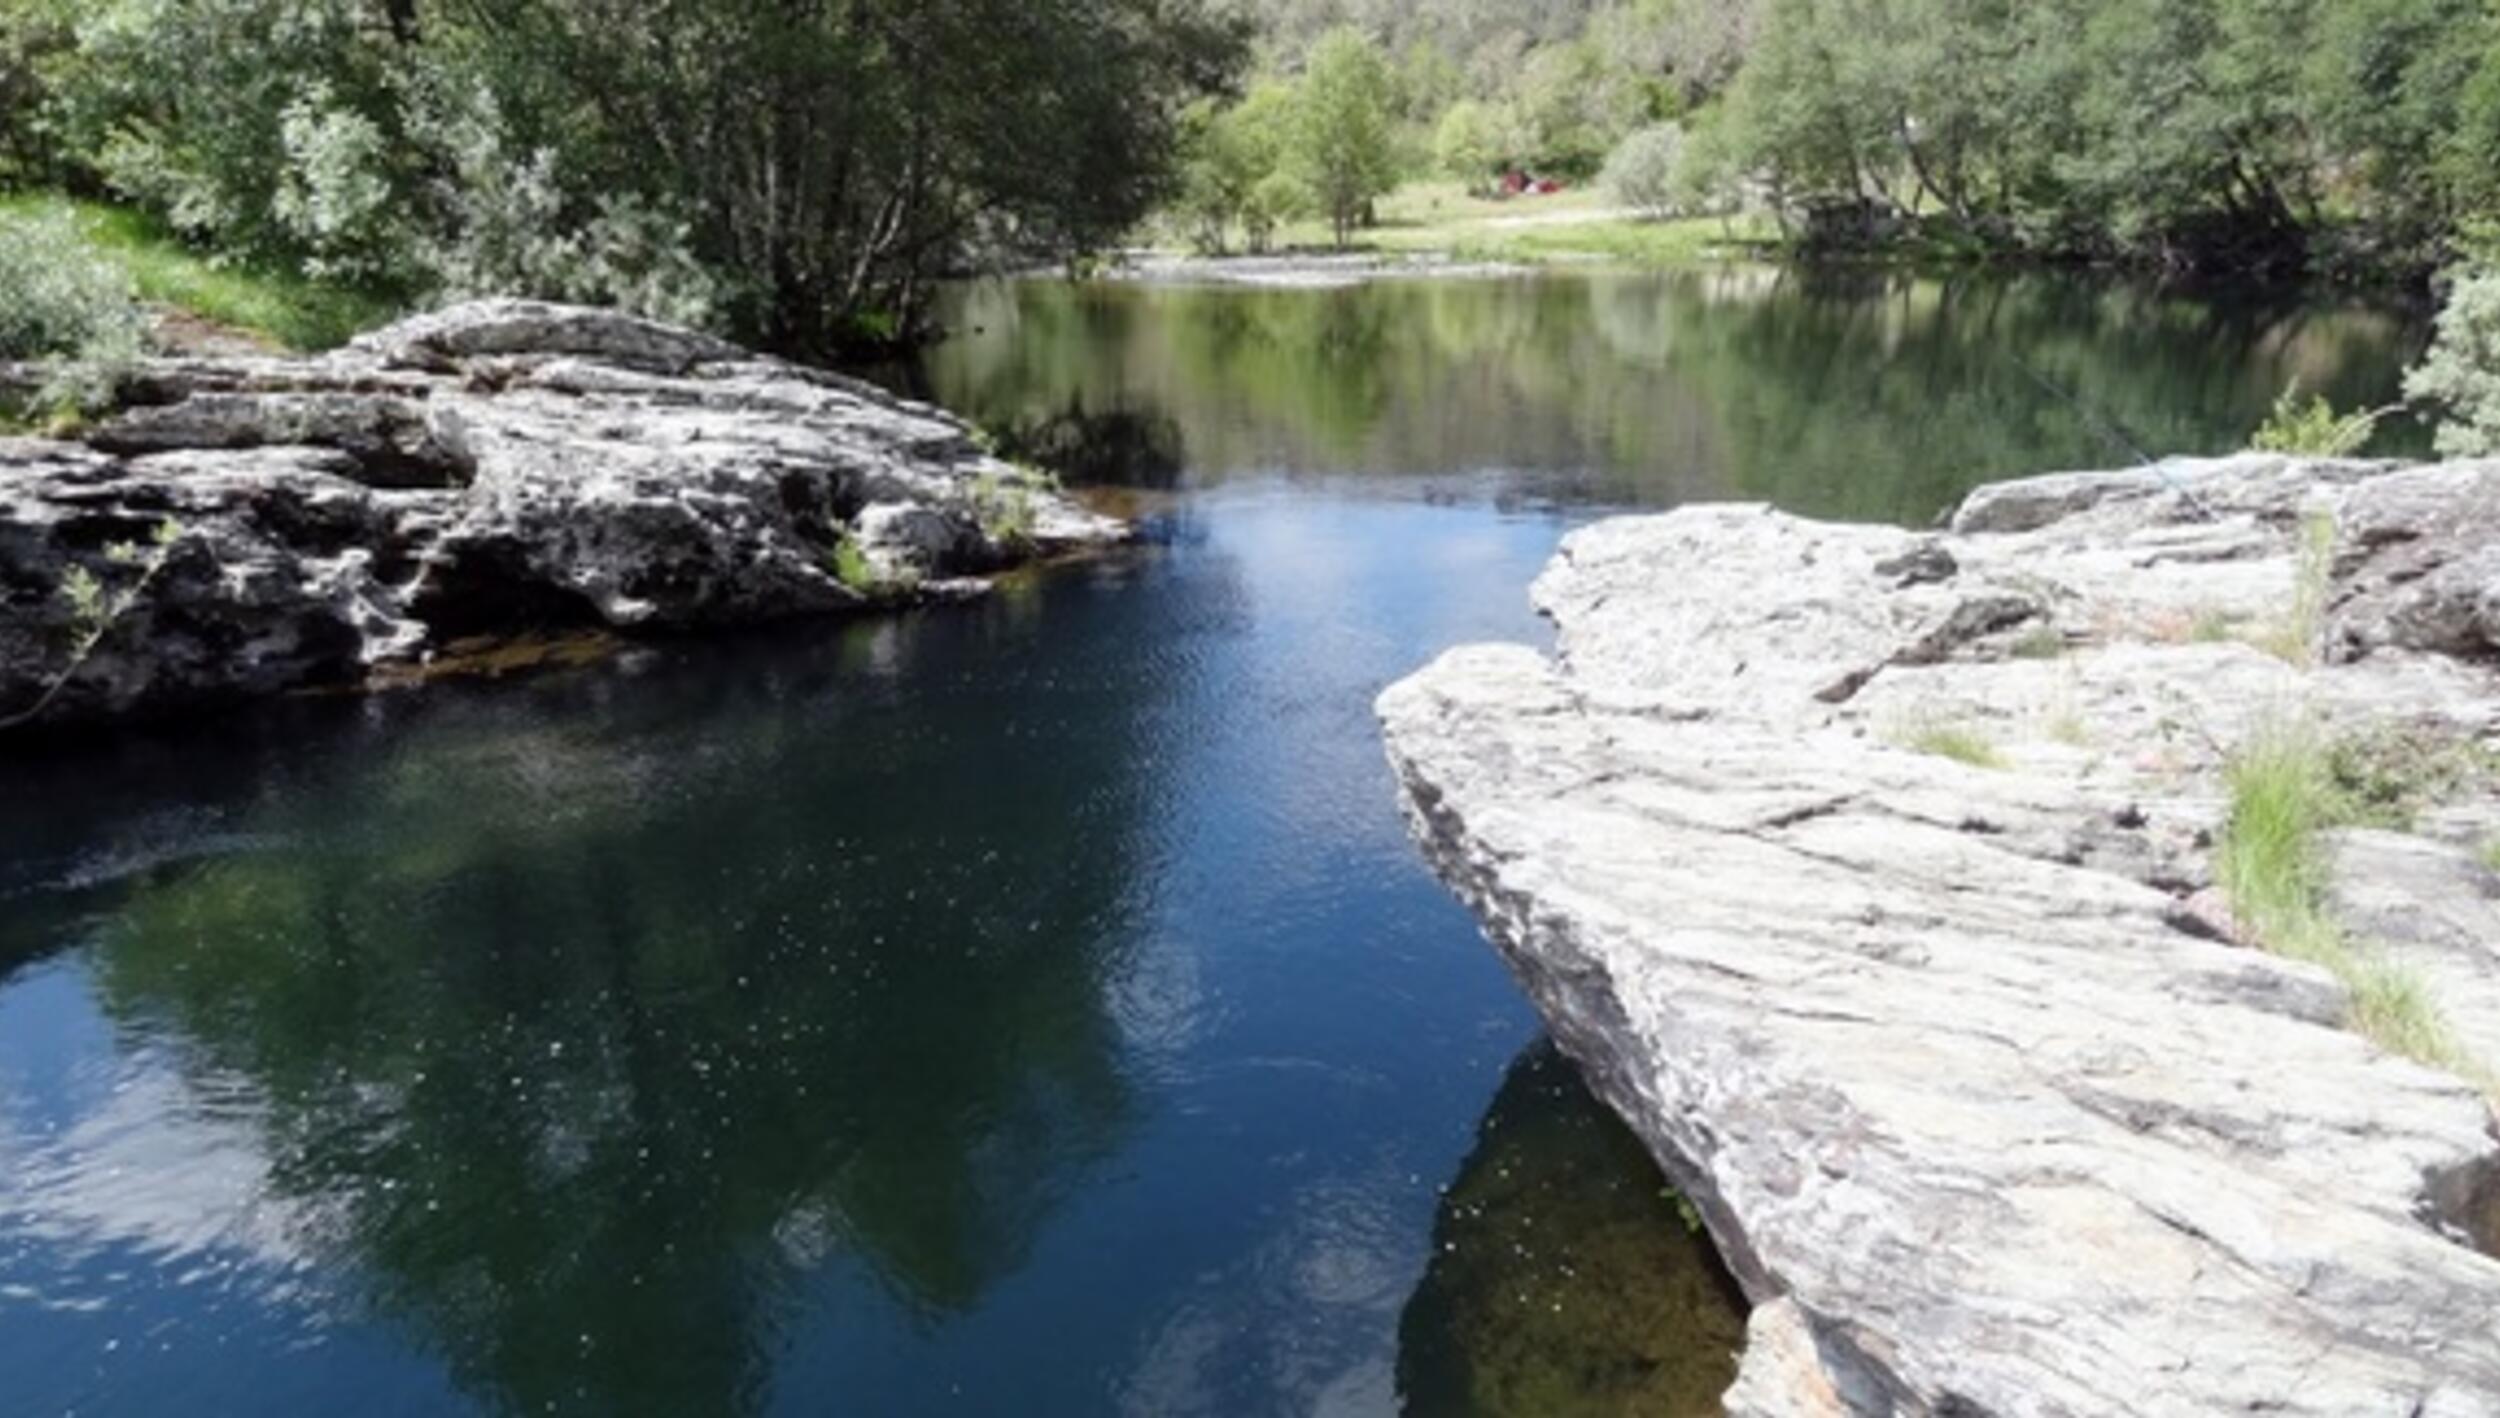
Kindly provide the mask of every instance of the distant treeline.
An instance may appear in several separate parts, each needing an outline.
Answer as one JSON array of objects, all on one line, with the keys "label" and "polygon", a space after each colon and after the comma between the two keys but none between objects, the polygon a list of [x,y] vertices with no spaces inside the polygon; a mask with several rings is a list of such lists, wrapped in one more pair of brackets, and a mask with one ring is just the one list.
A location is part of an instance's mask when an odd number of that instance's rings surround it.
[{"label": "distant treeline", "polygon": [[1249,27],[1188,0],[41,0],[0,0],[0,185],[45,185],[138,203],[215,252],[421,296],[497,290],[606,302],[712,325],[797,354],[834,355],[915,334],[932,278],[986,259],[1070,259],[1111,245],[1172,193],[1175,125],[1186,101],[1234,82]]},{"label": "distant treeline", "polygon": [[1802,244],[1863,245],[1916,242],[2063,259],[2130,260],[2179,270],[2420,274],[2452,260],[2500,208],[2500,15],[2487,0],[1574,0],[1519,4],[1481,0],[1249,0],[1265,28],[1262,63],[1287,82],[1333,28],[1377,47],[1398,170],[1483,180],[1506,168],[1585,178],[1641,129],[1676,126],[1681,206],[1767,210]]}]

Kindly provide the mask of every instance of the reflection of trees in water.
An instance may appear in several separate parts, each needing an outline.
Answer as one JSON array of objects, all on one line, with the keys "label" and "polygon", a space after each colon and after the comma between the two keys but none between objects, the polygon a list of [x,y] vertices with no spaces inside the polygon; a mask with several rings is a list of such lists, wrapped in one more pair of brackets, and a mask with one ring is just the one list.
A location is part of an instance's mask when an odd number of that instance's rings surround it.
[{"label": "reflection of trees in water", "polygon": [[949,403],[990,421],[1038,418],[1074,405],[1160,412],[1175,423],[1201,476],[1273,469],[1437,475],[1503,468],[1581,499],[1652,505],[1700,496],[1756,496],[1827,516],[1922,519],[1983,478],[2131,460],[2108,424],[2155,452],[2215,452],[2238,446],[2291,378],[2346,405],[2386,403],[2420,332],[2412,321],[2356,305],[2179,294],[2082,275],[1915,277],[1869,268],[1799,272],[1728,268],[1505,280],[1387,281],[1339,291],[1233,290],[1023,283],[986,294],[982,328],[934,356],[930,384]]},{"label": "reflection of trees in water", "polygon": [[1576,1072],[1550,1043],[1541,1041],[1516,1060],[1481,1125],[1477,1144],[1444,1197],[1434,1230],[1433,1259],[1401,1316],[1397,1382],[1407,1412],[1419,1418],[1572,1418],[1576,1415],[1669,1418],[1715,1414],[1734,1373],[1745,1322],[1744,1304],[1704,1237],[1684,1221],[1677,1202],[1636,1138],[1589,1094]]},{"label": "reflection of trees in water", "polygon": [[1161,412],[1116,406],[1093,411],[1079,392],[1060,410],[994,429],[1002,454],[1050,470],[1073,486],[1169,490],[1179,486],[1187,456],[1179,423]]},{"label": "reflection of trees in water", "polygon": [[1141,677],[1087,676],[1041,720],[1018,676],[1047,658],[1031,635],[978,644],[974,614],[918,624],[945,643],[915,670],[944,691],[915,695],[866,670],[930,647],[894,644],[908,623],[877,624],[811,652],[784,641],[648,676],[610,670],[458,705],[456,692],[395,733],[266,747],[276,792],[219,806],[268,848],[131,880],[93,940],[107,1008],[178,1043],[186,1066],[248,1081],[264,1097],[273,1184],[319,1222],[312,1253],[362,1279],[379,1311],[413,1321],[466,1387],[514,1409],[713,1413],[752,1410],[766,1394],[779,1326],[814,1269],[853,1256],[906,1308],[935,1316],[969,1306],[1020,1258],[1044,1215],[1113,1144],[1129,1107],[1102,992],[1119,963],[1146,795],[1135,744],[1160,693]]}]

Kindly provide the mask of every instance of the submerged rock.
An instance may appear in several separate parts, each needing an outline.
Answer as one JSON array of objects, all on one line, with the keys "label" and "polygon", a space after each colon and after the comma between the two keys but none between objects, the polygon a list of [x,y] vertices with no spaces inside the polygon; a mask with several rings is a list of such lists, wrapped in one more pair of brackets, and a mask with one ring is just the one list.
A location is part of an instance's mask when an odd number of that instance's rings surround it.
[{"label": "submerged rock", "polygon": [[[2474,1248],[2500,1187],[2500,1147],[2487,1098],[2465,1078],[2393,1056],[2345,1027],[2352,1001],[2327,971],[2246,948],[2214,889],[2213,840],[2226,815],[2221,766],[2247,736],[2298,719],[2329,733],[2380,721],[2472,742],[2500,729],[2500,679],[2461,637],[2353,634],[2328,608],[2358,603],[2386,527],[2354,515],[2332,586],[2303,585],[2307,528],[2350,507],[2384,508],[2408,471],[2257,457],[2014,483],[1975,494],[1947,535],[1810,523],[1758,507],[1703,507],[1601,524],[1571,536],[1534,593],[1560,630],[1557,658],[1510,646],[1461,648],[1384,695],[1379,707],[1412,828],[1433,866],[1474,909],[1573,1059],[1698,1208],[1755,1309],[1734,1414],[2500,1414],[2500,1263]],[[2418,933],[2466,1053],[2500,1062],[2500,942],[2457,929]],[[2408,577],[2457,602],[2474,546],[2453,538],[2454,553]],[[2409,879],[2493,888],[2489,872],[2451,854]],[[2313,639],[2370,648],[2354,662],[2307,669]],[[2472,498],[2491,470],[2449,470],[2435,479]]]},{"label": "submerged rock", "polygon": [[356,684],[472,635],[572,623],[670,630],[740,624],[962,593],[965,578],[1125,536],[1122,525],[1081,510],[1039,477],[989,456],[960,420],[854,380],[761,357],[711,337],[606,311],[515,301],[466,304],[379,331],[328,357],[156,361],[133,376],[130,403],[73,440],[0,439],[0,721],[63,722],[148,714],[316,685]]}]

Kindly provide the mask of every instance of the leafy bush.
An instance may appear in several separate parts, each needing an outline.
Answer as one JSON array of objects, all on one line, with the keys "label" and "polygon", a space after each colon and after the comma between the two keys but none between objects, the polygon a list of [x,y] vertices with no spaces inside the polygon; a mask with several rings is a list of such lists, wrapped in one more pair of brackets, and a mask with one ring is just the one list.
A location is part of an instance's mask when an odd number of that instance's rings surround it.
[{"label": "leafy bush", "polygon": [[1685,188],[1679,178],[1686,146],[1684,130],[1675,124],[1659,124],[1639,129],[1621,142],[1607,161],[1601,181],[1618,202],[1655,219],[1674,214],[1681,206]]},{"label": "leafy bush", "polygon": [[2500,455],[2500,271],[2484,270],[2464,276],[2456,282],[2448,304],[2439,317],[2434,341],[2423,362],[2407,377],[2406,392],[2411,399],[2433,405],[2442,412],[2437,447],[2442,454],[2456,458]]},{"label": "leafy bush", "polygon": [[82,410],[110,400],[122,370],[142,353],[145,323],[125,274],[93,254],[70,219],[54,215],[28,216],[0,214],[0,359],[44,362],[46,374],[34,397],[40,406]]},{"label": "leafy bush", "polygon": [[401,267],[410,233],[404,207],[386,169],[389,140],[369,116],[337,105],[327,85],[317,85],[285,107],[279,120],[284,161],[272,199],[272,216],[306,254],[305,270],[316,278],[370,283],[388,278]]},{"label": "leafy bush", "polygon": [[2297,379],[2285,388],[2267,421],[2253,434],[2250,446],[2257,451],[2326,458],[2344,458],[2358,453],[2372,440],[2378,424],[2391,410],[2373,410],[2340,415],[2327,399],[2317,395],[2302,403]]}]

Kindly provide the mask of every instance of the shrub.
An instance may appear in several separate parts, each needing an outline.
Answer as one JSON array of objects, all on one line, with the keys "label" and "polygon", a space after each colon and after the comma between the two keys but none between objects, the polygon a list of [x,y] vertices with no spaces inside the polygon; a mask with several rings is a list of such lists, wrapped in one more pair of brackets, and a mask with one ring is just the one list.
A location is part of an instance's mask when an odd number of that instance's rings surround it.
[{"label": "shrub", "polygon": [[2456,282],[2448,304],[2438,318],[2435,338],[2422,363],[2407,377],[2406,392],[2411,399],[2434,406],[2442,415],[2437,435],[2439,452],[2449,457],[2476,457],[2500,454],[2500,271],[2484,270],[2465,275]]},{"label": "shrub", "polygon": [[846,533],[838,536],[826,554],[827,568],[841,585],[864,596],[875,595],[882,587],[882,580],[856,540]]},{"label": "shrub", "polygon": [[2393,410],[2385,409],[2339,414],[2324,396],[2314,396],[2304,404],[2300,399],[2300,386],[2295,378],[2279,398],[2269,419],[2253,434],[2250,445],[2253,450],[2308,457],[2343,458],[2359,453],[2373,439],[2379,422]]},{"label": "shrub", "polygon": [[0,214],[0,360],[36,361],[42,371],[32,395],[36,411],[73,416],[112,402],[124,371],[142,355],[146,324],[126,273],[93,253],[74,222],[59,215],[21,216]]},{"label": "shrub", "polygon": [[1657,124],[1634,131],[1619,144],[1607,161],[1600,181],[1617,201],[1655,219],[1671,215],[1681,207],[1684,188],[1679,179],[1686,142],[1683,130],[1675,124]]},{"label": "shrub", "polygon": [[317,84],[282,110],[280,122],[281,143],[287,161],[272,199],[273,216],[306,252],[305,271],[318,279],[373,283],[399,270],[407,234],[403,207],[385,169],[389,142],[371,117],[336,105],[327,86]]},{"label": "shrub", "polygon": [[642,316],[699,328],[718,322],[724,303],[724,290],[693,253],[686,223],[632,193],[603,194],[585,220],[575,208],[554,150],[516,151],[496,104],[483,93],[469,92],[447,99],[437,92],[421,108],[420,130],[450,157],[450,171],[437,194],[448,232],[421,255],[434,283],[446,297],[517,295],[614,306]]},{"label": "shrub", "polygon": [[126,275],[91,252],[73,220],[60,214],[0,215],[0,360],[119,360],[137,355],[144,323]]}]

